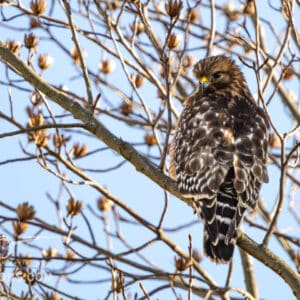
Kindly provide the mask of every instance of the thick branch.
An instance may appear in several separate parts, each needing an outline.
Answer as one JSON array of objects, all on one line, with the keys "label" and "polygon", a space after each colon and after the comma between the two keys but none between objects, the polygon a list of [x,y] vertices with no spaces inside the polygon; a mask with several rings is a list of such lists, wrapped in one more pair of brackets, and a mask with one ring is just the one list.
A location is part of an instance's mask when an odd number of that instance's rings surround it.
[{"label": "thick branch", "polygon": [[300,299],[300,275],[296,273],[293,269],[280,258],[268,249],[256,243],[246,235],[239,232],[238,243],[239,247],[263,263],[270,268],[282,278],[283,278],[288,285],[292,288],[293,292],[297,299]]}]

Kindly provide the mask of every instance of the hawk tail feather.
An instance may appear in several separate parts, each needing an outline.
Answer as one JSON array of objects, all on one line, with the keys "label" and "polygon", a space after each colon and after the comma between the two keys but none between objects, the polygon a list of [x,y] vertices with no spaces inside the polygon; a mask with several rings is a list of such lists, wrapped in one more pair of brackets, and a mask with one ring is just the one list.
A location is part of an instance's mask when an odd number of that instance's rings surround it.
[{"label": "hawk tail feather", "polygon": [[[232,256],[233,256],[234,246],[236,242],[237,230],[242,219],[245,208],[238,205],[237,195],[233,185],[234,177],[233,168],[228,173],[224,182],[221,186],[217,198],[213,207],[208,207],[203,202],[202,209],[202,216],[205,222],[204,231],[204,250],[207,256],[211,258],[213,261],[225,263],[231,260]],[[210,217],[214,215],[214,218]]]}]

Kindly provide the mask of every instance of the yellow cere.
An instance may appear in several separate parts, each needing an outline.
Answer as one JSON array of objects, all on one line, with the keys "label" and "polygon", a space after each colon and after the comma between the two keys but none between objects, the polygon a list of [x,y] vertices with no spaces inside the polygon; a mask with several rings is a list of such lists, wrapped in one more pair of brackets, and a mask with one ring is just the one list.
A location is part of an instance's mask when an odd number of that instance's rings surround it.
[{"label": "yellow cere", "polygon": [[201,77],[200,82],[203,83],[208,83],[208,78],[206,76],[202,76],[204,77]]}]

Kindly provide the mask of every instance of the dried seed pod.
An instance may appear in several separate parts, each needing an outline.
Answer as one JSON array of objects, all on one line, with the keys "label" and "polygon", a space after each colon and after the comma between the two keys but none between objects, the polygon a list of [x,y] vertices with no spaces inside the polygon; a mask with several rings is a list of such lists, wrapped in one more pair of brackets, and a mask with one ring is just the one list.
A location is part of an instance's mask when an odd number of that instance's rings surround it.
[{"label": "dried seed pod", "polygon": [[235,6],[232,2],[229,2],[225,4],[222,9],[223,12],[227,17],[230,21],[234,21],[238,20],[241,16],[241,13],[237,10]]},{"label": "dried seed pod", "polygon": [[75,252],[74,253],[71,249],[67,249],[67,250],[63,257],[67,260],[77,259],[76,258],[78,257]]},{"label": "dried seed pod", "polygon": [[247,0],[245,5],[243,11],[245,15],[253,15],[255,12],[255,5],[254,0]]},{"label": "dried seed pod", "polygon": [[48,143],[49,139],[48,135],[47,137],[46,134],[46,130],[40,130],[33,133],[34,137],[34,141],[37,146],[41,148],[46,147]]},{"label": "dried seed pod", "polygon": [[136,22],[138,23],[134,23],[131,25],[131,29],[133,33],[135,30],[136,34],[137,35],[138,35],[144,32],[145,30],[144,24],[140,22]]},{"label": "dried seed pod", "polygon": [[5,44],[5,46],[9,49],[15,54],[19,53],[21,47],[21,43],[19,41],[11,40],[7,40]]},{"label": "dried seed pod", "polygon": [[35,106],[36,106],[43,102],[43,99],[40,93],[35,91],[34,90],[31,94],[30,99],[31,103]]},{"label": "dried seed pod", "polygon": [[58,252],[56,248],[48,247],[50,248],[42,250],[42,255],[47,261],[51,259],[52,258],[57,256]]},{"label": "dried seed pod", "polygon": [[53,57],[50,56],[46,54],[40,54],[38,57],[38,65],[40,69],[44,71],[45,70],[46,70],[52,65],[54,61]]},{"label": "dried seed pod", "polygon": [[107,60],[103,60],[99,63],[99,67],[100,71],[101,72],[105,74],[107,74],[111,73],[115,70],[116,66],[116,64],[114,60],[109,59]]},{"label": "dried seed pod", "polygon": [[114,202],[109,199],[105,197],[102,197],[97,200],[97,206],[99,210],[99,211],[103,212],[107,212],[107,211],[111,210],[111,207],[112,209]]},{"label": "dried seed pod", "polygon": [[137,76],[136,74],[135,81],[135,86],[138,88],[142,86],[145,81],[145,78],[142,76],[138,74]]},{"label": "dried seed pod", "polygon": [[142,86],[145,80],[146,79],[138,74],[136,75],[131,75],[131,79],[134,84],[136,88],[138,88]]},{"label": "dried seed pod", "polygon": [[24,256],[20,254],[19,256],[23,258],[18,258],[18,257],[13,260],[13,263],[19,267],[23,268],[27,268],[31,263],[32,261],[31,256],[30,254],[24,255]]},{"label": "dried seed pod", "polygon": [[190,266],[191,266],[192,262],[190,259],[186,259],[181,257],[177,258],[175,256],[175,264],[176,270],[180,271],[184,271],[185,270]]},{"label": "dried seed pod", "polygon": [[121,5],[120,1],[118,0],[112,0],[114,1],[110,1],[108,4],[108,9],[110,10],[114,10],[118,9]]},{"label": "dried seed pod", "polygon": [[132,102],[128,103],[127,102],[123,102],[120,108],[122,114],[126,116],[130,115],[133,111],[133,106]]},{"label": "dried seed pod", "polygon": [[[71,49],[70,54],[74,61],[76,65],[80,65],[80,61],[79,54],[76,47],[75,47]],[[81,54],[83,58],[86,58],[87,56],[87,52],[85,50],[81,50]]]},{"label": "dried seed pod", "polygon": [[76,65],[80,65],[80,61],[78,52],[76,47],[75,47],[71,49],[70,54],[74,61]]},{"label": "dried seed pod", "polygon": [[61,298],[58,293],[54,292],[50,293],[46,293],[43,299],[44,300],[60,300]]},{"label": "dried seed pod", "polygon": [[31,33],[27,35],[26,33],[24,36],[24,44],[26,48],[30,50],[35,52],[36,50],[36,48],[39,42],[39,40],[35,35],[34,33]]},{"label": "dried seed pod", "polygon": [[24,233],[28,228],[28,223],[26,223],[18,221],[14,221],[13,224],[14,235],[17,237]]},{"label": "dried seed pod", "polygon": [[251,46],[250,44],[246,44],[243,46],[245,53],[248,53],[254,51],[254,50]]},{"label": "dried seed pod", "polygon": [[66,207],[67,211],[67,216],[69,216],[73,217],[81,212],[82,208],[83,202],[75,199],[74,198],[70,198],[67,203]]},{"label": "dried seed pod", "polygon": [[192,10],[191,8],[188,14],[188,18],[191,23],[197,23],[199,21],[200,17],[200,11],[197,9],[193,8]]},{"label": "dried seed pod", "polygon": [[148,132],[144,137],[144,142],[145,140],[146,145],[150,146],[154,146],[153,145],[157,144],[157,142],[156,138],[154,134],[150,134]]},{"label": "dried seed pod", "polygon": [[181,40],[181,36],[178,34],[171,34],[169,37],[168,42],[167,44],[169,49],[172,49],[177,48],[180,44]]},{"label": "dried seed pod", "polygon": [[275,148],[280,148],[281,146],[281,142],[279,138],[275,133],[271,133],[269,136],[269,143],[270,147]]},{"label": "dried seed pod", "polygon": [[84,144],[80,146],[80,144],[79,143],[75,143],[72,148],[71,153],[73,153],[74,157],[76,158],[85,156],[88,152],[88,148],[87,145]]},{"label": "dried seed pod", "polygon": [[183,5],[183,4],[181,0],[170,0],[166,3],[165,8],[167,15],[171,18],[179,17],[181,9],[182,9]]},{"label": "dried seed pod", "polygon": [[[30,141],[34,141],[38,147],[45,147],[47,144],[49,140],[49,138],[46,134],[47,129],[40,129],[42,130],[33,131],[28,133],[28,140]],[[29,121],[27,125],[28,128],[31,128],[41,126],[44,124],[44,119],[42,114],[35,114],[31,112],[29,112],[30,116]]]},{"label": "dried seed pod", "polygon": [[53,136],[53,144],[55,148],[57,148],[61,147],[61,146],[66,144],[70,139],[70,137],[65,137],[64,135],[60,134],[59,135],[55,134]]},{"label": "dried seed pod", "polygon": [[26,202],[19,204],[16,209],[16,211],[19,221],[23,222],[29,220],[33,219],[35,215],[35,211],[34,207],[27,202]]},{"label": "dried seed pod", "polygon": [[43,115],[39,113],[40,114],[32,114],[29,119],[28,123],[28,127],[30,128],[40,126],[44,124],[44,120]]},{"label": "dried seed pod", "polygon": [[281,77],[285,80],[289,80],[292,79],[295,75],[294,69],[291,67],[286,68],[283,72],[283,77]]},{"label": "dried seed pod", "polygon": [[30,19],[29,25],[31,29],[38,28],[42,25],[40,23],[38,19],[39,18],[32,17]]},{"label": "dried seed pod", "polygon": [[30,7],[33,13],[34,14],[38,16],[44,15],[43,14],[46,10],[47,6],[47,2],[44,0],[34,0],[30,2]]}]

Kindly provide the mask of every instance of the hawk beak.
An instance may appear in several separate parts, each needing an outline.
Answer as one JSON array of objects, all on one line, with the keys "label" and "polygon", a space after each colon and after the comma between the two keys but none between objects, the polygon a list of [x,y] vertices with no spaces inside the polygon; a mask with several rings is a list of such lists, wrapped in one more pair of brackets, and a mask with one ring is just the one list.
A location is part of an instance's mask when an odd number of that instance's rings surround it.
[{"label": "hawk beak", "polygon": [[205,89],[209,84],[208,78],[206,76],[202,76],[200,79],[200,83],[203,89],[204,88]]}]

